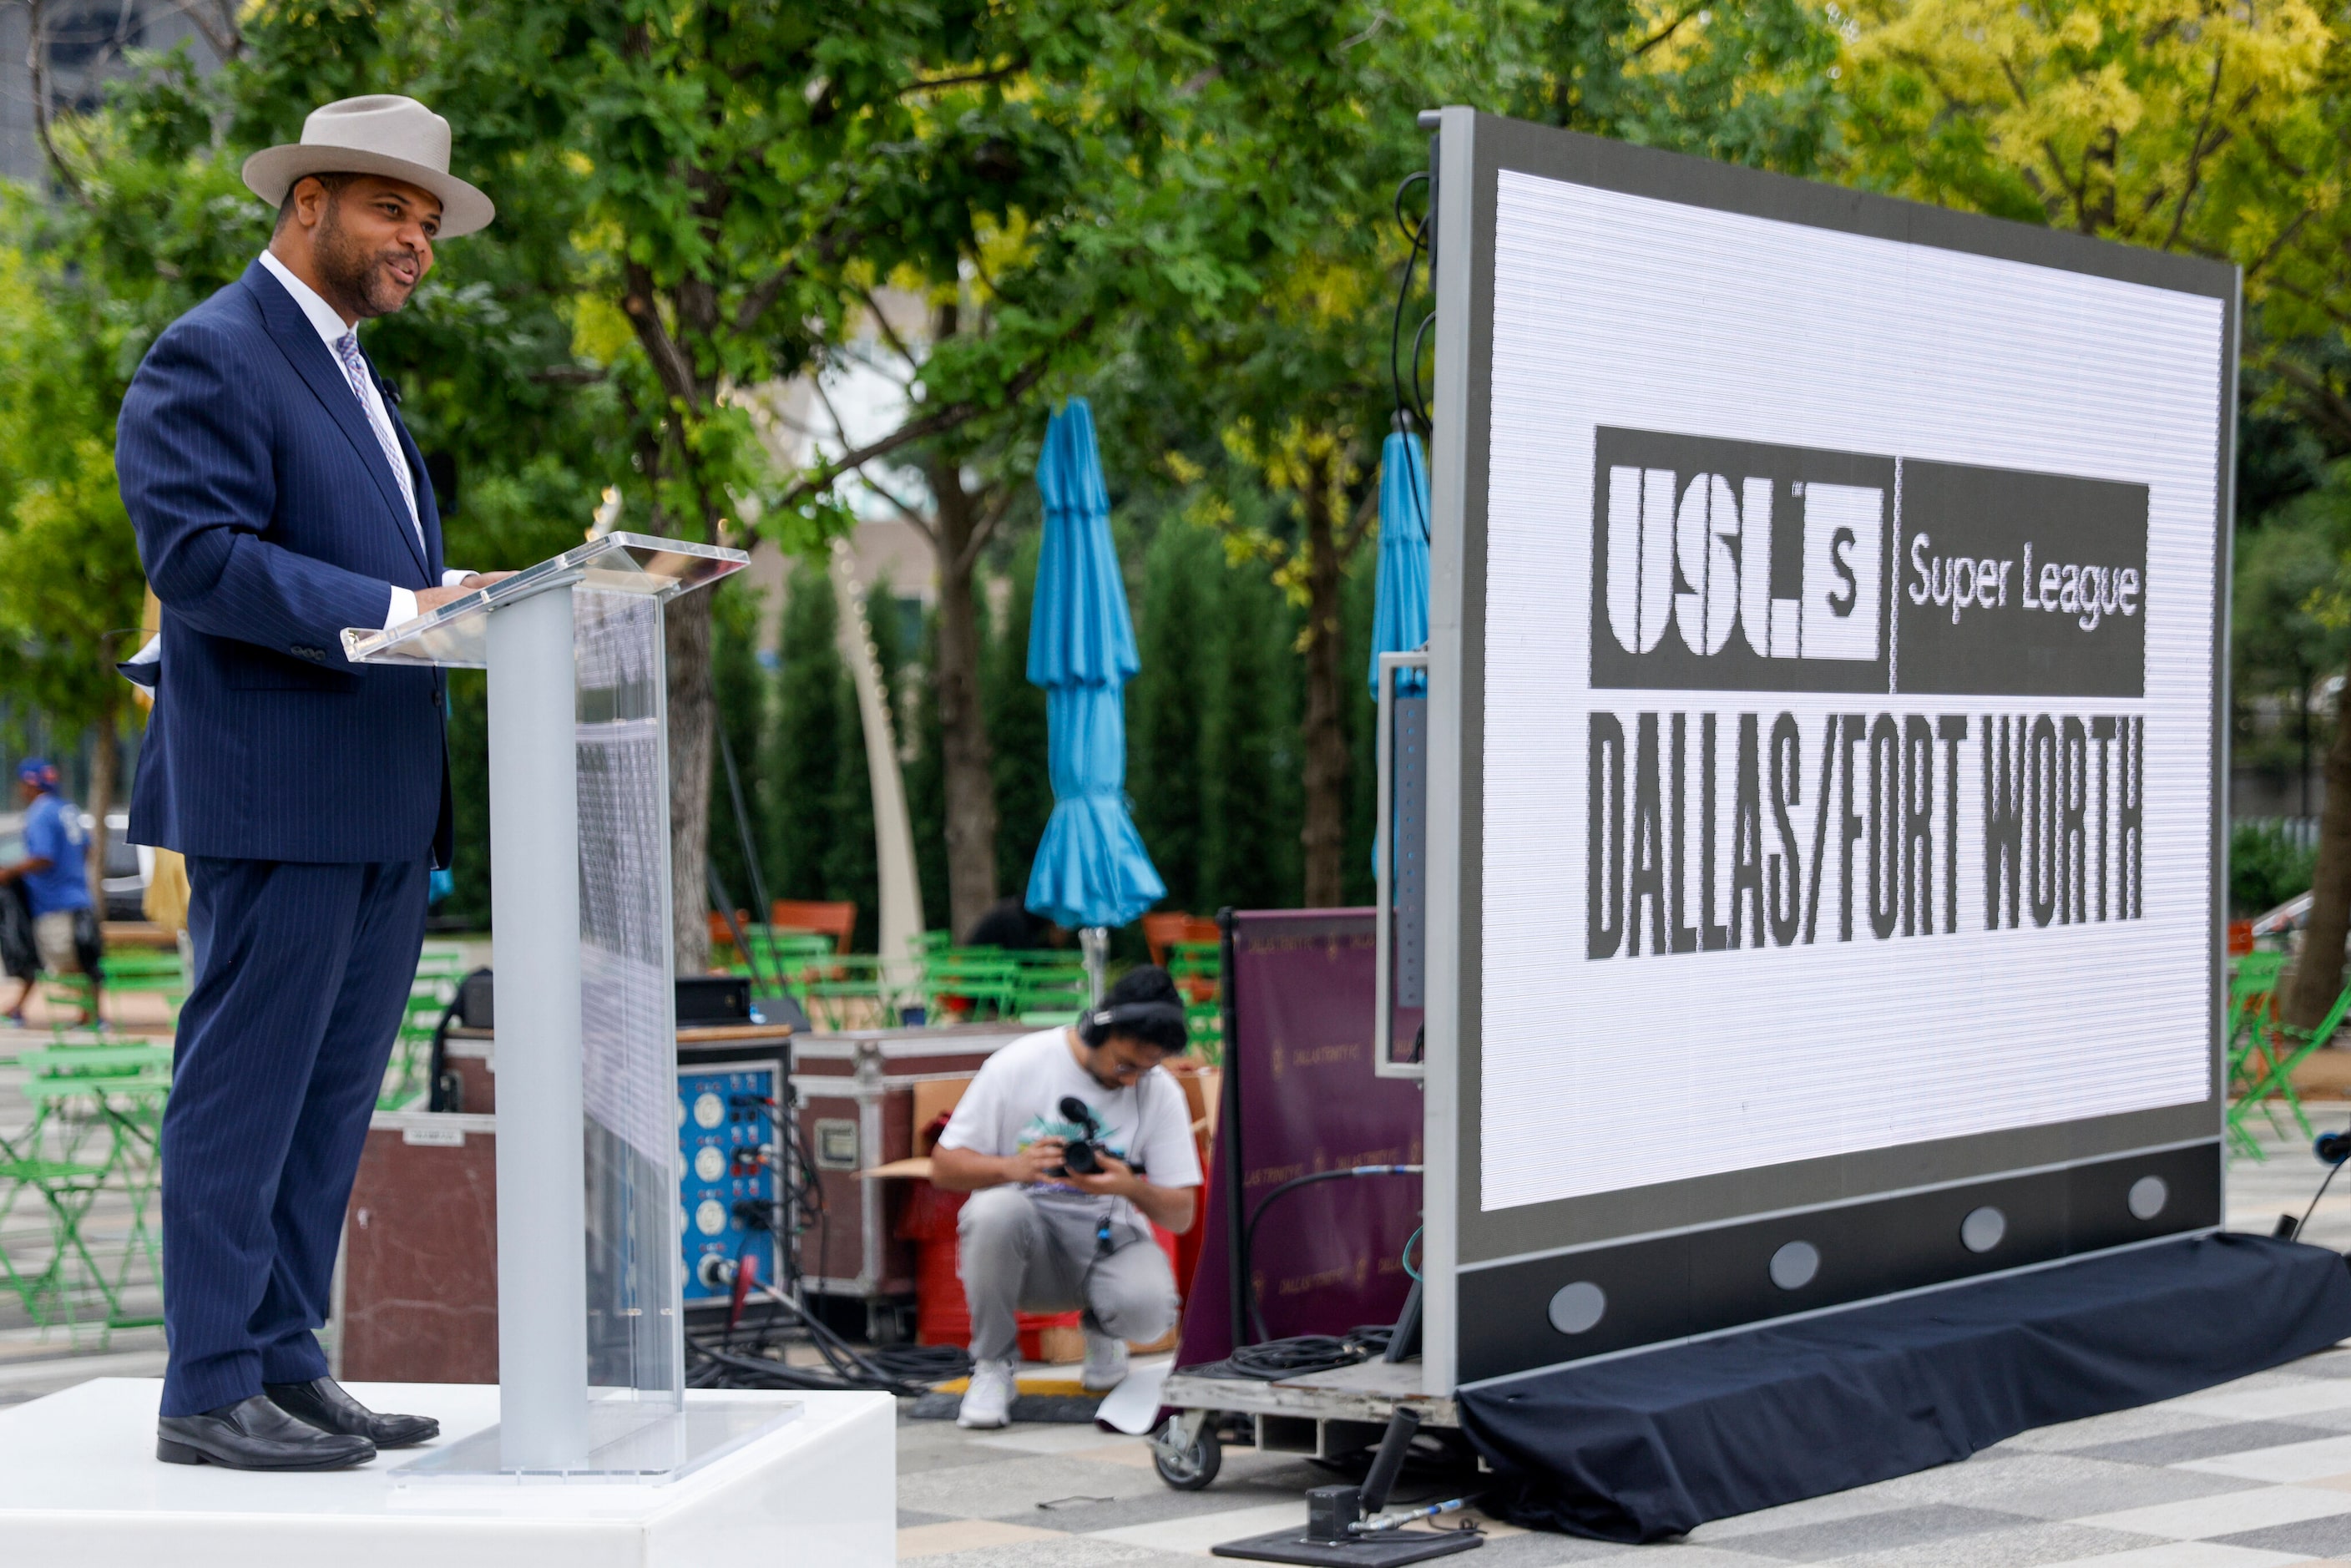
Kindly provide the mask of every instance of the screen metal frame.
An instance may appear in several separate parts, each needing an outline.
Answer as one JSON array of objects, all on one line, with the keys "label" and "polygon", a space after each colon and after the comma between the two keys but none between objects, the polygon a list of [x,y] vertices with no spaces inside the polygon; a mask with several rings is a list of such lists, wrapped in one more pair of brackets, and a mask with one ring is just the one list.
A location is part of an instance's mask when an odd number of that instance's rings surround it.
[{"label": "screen metal frame", "polygon": [[2117,1156],[2152,1156],[2210,1176],[2210,1215],[2170,1237],[2217,1226],[2223,1106],[2220,1027],[2225,984],[2226,811],[2216,808],[2210,832],[2210,1079],[2202,1102],[1873,1149],[1485,1212],[1479,1198],[1485,601],[1498,182],[1504,170],[1724,212],[2053,268],[2211,298],[2221,303],[2221,348],[2214,405],[2217,449],[2211,759],[2215,806],[2226,800],[2230,556],[2240,298],[2235,267],[1880,196],[1448,107],[1438,115],[1434,260],[1437,323],[1429,664],[1429,722],[1425,1387],[1433,1394],[1589,1357],[1577,1354],[1524,1365],[1531,1352],[1493,1349],[1483,1300],[1463,1306],[1464,1277],[1638,1240],[1698,1236],[1758,1218],[1806,1214],[1870,1203],[2010,1178],[2045,1185]]}]

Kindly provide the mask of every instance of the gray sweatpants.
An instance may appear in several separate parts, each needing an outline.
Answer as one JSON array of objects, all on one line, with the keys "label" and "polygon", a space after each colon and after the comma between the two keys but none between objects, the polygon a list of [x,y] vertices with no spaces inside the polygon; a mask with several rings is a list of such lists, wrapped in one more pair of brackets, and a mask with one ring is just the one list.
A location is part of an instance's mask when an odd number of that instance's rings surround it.
[{"label": "gray sweatpants", "polygon": [[976,1360],[1009,1360],[1017,1354],[1016,1312],[1061,1312],[1081,1309],[1086,1328],[1129,1341],[1145,1342],[1162,1337],[1176,1322],[1178,1301],[1172,1268],[1145,1224],[1113,1225],[1113,1252],[1100,1256],[1096,1230],[1100,1204],[1038,1200],[1024,1187],[1007,1185],[972,1193],[959,1218],[960,1270],[972,1323],[971,1354]]}]

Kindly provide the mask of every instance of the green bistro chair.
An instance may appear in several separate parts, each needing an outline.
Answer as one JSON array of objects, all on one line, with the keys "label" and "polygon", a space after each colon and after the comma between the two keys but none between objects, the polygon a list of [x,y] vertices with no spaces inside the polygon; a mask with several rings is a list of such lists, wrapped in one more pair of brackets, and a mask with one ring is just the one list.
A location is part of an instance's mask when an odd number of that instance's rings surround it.
[{"label": "green bistro chair", "polygon": [[1019,967],[995,949],[952,949],[930,956],[924,964],[923,983],[926,1019],[933,1024],[1016,1017],[1019,1009]]},{"label": "green bistro chair", "polygon": [[418,974],[460,979],[469,967],[463,947],[451,944],[426,943],[421,946],[418,963]]},{"label": "green bistro chair", "polygon": [[[21,1300],[28,1315],[38,1326],[79,1325],[94,1317],[106,1330],[154,1323],[161,1319],[131,1312],[129,1294],[141,1275],[161,1288],[161,1255],[156,1217],[161,1121],[170,1082],[172,1049],[156,1043],[118,1043],[66,1046],[26,1053],[19,1061],[29,1075],[24,1092],[35,1109],[34,1122],[0,1160],[0,1228],[35,1197],[47,1222],[47,1248],[37,1267],[0,1247],[0,1275]],[[120,1239],[93,1239],[88,1225],[93,1205],[109,1189],[123,1194],[129,1216]]]},{"label": "green bistro chair", "polygon": [[[17,1295],[27,1317],[36,1327],[78,1326],[81,1308],[92,1295],[102,1298],[107,1273],[81,1234],[82,1222],[102,1190],[102,1172],[97,1166],[77,1162],[21,1156],[0,1158],[0,1282]],[[46,1244],[37,1256],[9,1244],[7,1232],[26,1207],[37,1207]]]},{"label": "green bistro chair", "polygon": [[2248,1028],[2260,1040],[2247,1051],[2245,1061],[2252,1086],[2231,1104],[2228,1119],[2232,1131],[2243,1134],[2242,1122],[2257,1105],[2280,1134],[2285,1132],[2270,1103],[2273,1097],[2283,1100],[2304,1141],[2314,1134],[2290,1077],[2294,1068],[2313,1052],[2325,1045],[2351,1010],[2351,987],[2345,988],[2315,1029],[2305,1030],[2283,1022],[2273,1014],[2256,1014]]},{"label": "green bistro chair", "polygon": [[420,957],[377,1101],[379,1110],[394,1110],[412,1105],[429,1093],[432,1041],[442,1018],[455,997],[465,969],[462,954],[449,949],[427,949]]},{"label": "green bistro chair", "polygon": [[101,960],[100,972],[106,991],[120,994],[151,994],[162,998],[174,1021],[186,995],[189,983],[176,948],[168,951],[132,949],[108,952]]},{"label": "green bistro chair", "polygon": [[1221,946],[1213,942],[1184,942],[1169,945],[1167,968],[1184,998],[1190,1051],[1208,1061],[1220,1061],[1222,1042],[1221,970]]},{"label": "green bistro chair", "polygon": [[1081,956],[1051,948],[1007,953],[1003,956],[1013,965],[1016,979],[1014,1011],[1020,1021],[1041,1028],[1074,1023],[1092,999],[1090,982]]},{"label": "green bistro chair", "polygon": [[[78,974],[55,975],[44,973],[36,983],[37,989],[52,1016],[48,1028],[53,1045],[101,1042],[111,1038],[111,1030],[99,1012],[93,988],[88,977]],[[64,1019],[68,1012],[89,1015],[89,1023],[68,1023]]]},{"label": "green bistro chair", "polygon": [[800,1002],[813,1026],[826,1030],[873,1027],[893,1021],[883,965],[876,955],[838,953],[832,938],[822,933],[748,924],[743,926],[742,946],[727,967],[728,973],[751,979],[756,989],[780,982]]},{"label": "green bistro chair", "polygon": [[814,1028],[828,1030],[899,1027],[925,1004],[928,961],[917,954],[893,960],[877,954],[827,952],[810,963],[803,972],[815,977],[795,988]]},{"label": "green bistro chair", "polygon": [[757,982],[780,980],[789,988],[828,977],[825,973],[828,961],[837,957],[831,938],[822,934],[778,929],[757,925],[744,927],[744,942],[748,951],[739,953],[729,972],[752,978]]},{"label": "green bistro chair", "polygon": [[2266,1076],[2269,1065],[2259,1024],[2273,1009],[2275,990],[2287,957],[2279,951],[2258,950],[2235,958],[2230,975],[2224,1019],[2228,1087],[2231,1106],[2227,1124],[2231,1145],[2257,1161],[2266,1158],[2257,1142],[2241,1124],[2241,1108],[2255,1084]]}]

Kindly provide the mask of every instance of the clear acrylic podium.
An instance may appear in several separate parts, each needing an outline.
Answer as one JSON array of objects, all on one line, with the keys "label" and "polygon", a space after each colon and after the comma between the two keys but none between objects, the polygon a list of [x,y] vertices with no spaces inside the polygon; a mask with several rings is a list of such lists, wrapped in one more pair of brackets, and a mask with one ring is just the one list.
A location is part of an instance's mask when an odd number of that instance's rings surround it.
[{"label": "clear acrylic podium", "polygon": [[664,603],[747,565],[744,552],[619,532],[590,542],[389,631],[343,632],[352,662],[479,667],[488,670],[488,753],[496,993],[499,1425],[408,1466],[419,1477],[540,1477],[656,1480],[675,1476],[793,1417],[795,1401],[688,1401],[684,1388]]}]

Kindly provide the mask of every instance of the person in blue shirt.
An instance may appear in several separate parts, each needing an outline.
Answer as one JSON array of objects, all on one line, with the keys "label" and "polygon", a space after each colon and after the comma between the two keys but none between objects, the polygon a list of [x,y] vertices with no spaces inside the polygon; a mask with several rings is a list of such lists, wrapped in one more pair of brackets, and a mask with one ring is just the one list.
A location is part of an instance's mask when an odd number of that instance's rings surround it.
[{"label": "person in blue shirt", "polygon": [[19,883],[32,919],[35,943],[43,969],[53,974],[81,973],[90,977],[92,1008],[80,1021],[94,1022],[98,970],[99,930],[89,890],[87,864],[88,838],[76,808],[59,795],[57,768],[42,758],[30,758],[17,769],[19,799],[24,807],[24,859],[0,869],[0,884]]}]

